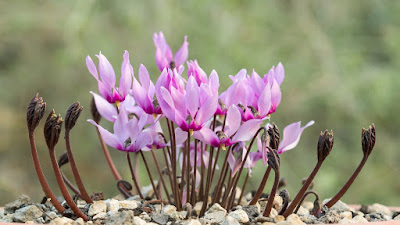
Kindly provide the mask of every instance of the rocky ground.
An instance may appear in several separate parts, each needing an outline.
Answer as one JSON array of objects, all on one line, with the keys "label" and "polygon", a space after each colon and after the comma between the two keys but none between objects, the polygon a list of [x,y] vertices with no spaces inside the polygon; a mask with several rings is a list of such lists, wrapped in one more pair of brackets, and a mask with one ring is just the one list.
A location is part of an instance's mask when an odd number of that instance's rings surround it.
[{"label": "rocky ground", "polygon": [[96,201],[92,204],[86,204],[84,201],[78,200],[77,205],[84,213],[90,217],[90,221],[85,222],[80,218],[75,217],[70,209],[62,217],[49,202],[43,204],[33,203],[28,196],[22,195],[19,199],[6,205],[4,208],[0,209],[0,222],[36,223],[34,224],[48,223],[57,225],[66,224],[74,225],[95,224],[134,224],[138,225],[147,224],[164,224],[168,225],[176,224],[189,225],[212,224],[228,224],[235,225],[239,224],[280,225],[303,224],[336,223],[342,224],[361,223],[372,221],[400,220],[400,211],[393,212],[385,206],[378,204],[374,204],[370,206],[364,206],[359,210],[354,210],[342,202],[339,202],[330,209],[323,208],[321,216],[317,218],[309,213],[313,206],[313,202],[305,202],[300,208],[297,214],[293,214],[286,218],[278,214],[277,209],[281,208],[282,200],[280,196],[275,196],[275,203],[271,213],[270,217],[263,217],[262,214],[266,201],[261,201],[255,205],[251,206],[236,206],[229,213],[218,204],[213,205],[205,214],[203,218],[197,218],[201,208],[201,203],[198,203],[194,206],[186,205],[184,211],[177,211],[175,206],[171,205],[164,205],[144,201],[135,196],[125,200],[111,199]]}]

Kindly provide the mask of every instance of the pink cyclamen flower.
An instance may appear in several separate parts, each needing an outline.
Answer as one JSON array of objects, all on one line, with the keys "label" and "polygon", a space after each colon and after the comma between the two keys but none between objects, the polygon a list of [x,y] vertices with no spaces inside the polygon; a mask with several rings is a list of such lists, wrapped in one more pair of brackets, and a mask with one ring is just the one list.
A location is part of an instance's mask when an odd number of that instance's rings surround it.
[{"label": "pink cyclamen flower", "polygon": [[[280,62],[276,67],[272,66],[268,73],[262,78],[253,70],[252,75],[250,81],[250,85],[253,91],[254,89],[255,100],[261,97],[263,92],[266,88],[270,89],[271,101],[271,106],[269,110],[268,114],[271,114],[275,112],[281,101],[281,91],[280,86],[284,80],[285,74],[283,65]],[[258,102],[253,102],[254,107]]]},{"label": "pink cyclamen flower", "polygon": [[166,41],[166,40],[162,32],[157,33],[154,33],[153,38],[154,43],[156,47],[156,52],[155,57],[156,63],[161,72],[162,71],[166,68],[178,68],[183,65],[186,60],[187,60],[188,54],[188,47],[189,43],[187,41],[187,36],[184,37],[184,42],[181,47],[176,53],[174,57],[170,48]]},{"label": "pink cyclamen flower", "polygon": [[145,66],[144,65],[140,65],[139,72],[139,77],[140,83],[139,83],[134,76],[133,79],[132,94],[135,99],[136,103],[148,114],[161,114],[161,109],[158,104],[158,103],[154,101],[155,89],[155,87],[153,83],[150,79],[149,74]]},{"label": "pink cyclamen flower", "polygon": [[128,115],[124,108],[121,108],[120,112],[115,120],[113,127],[114,133],[112,133],[102,127],[92,120],[88,120],[89,122],[98,127],[99,131],[102,136],[105,143],[110,146],[121,151],[133,152],[137,152],[143,149],[147,145],[151,143],[152,139],[151,135],[147,132],[143,132],[143,129],[146,123],[147,119],[147,114],[142,115],[139,120],[135,117],[129,120]]},{"label": "pink cyclamen flower", "polygon": [[[284,128],[283,133],[283,138],[281,142],[279,144],[277,151],[278,154],[281,154],[296,147],[300,140],[302,132],[308,127],[309,127],[315,123],[313,120],[309,122],[305,125],[306,126],[301,127],[301,121],[290,124]],[[267,165],[267,148],[263,148],[265,149],[262,149],[263,155],[262,153],[264,164],[265,165]],[[271,126],[272,125],[268,124],[267,123],[266,127],[268,130]],[[258,144],[259,149],[261,145],[262,144]],[[261,143],[260,139],[257,143]]]},{"label": "pink cyclamen flower", "polygon": [[[105,56],[101,54],[101,51],[97,56],[99,60],[98,69],[98,73],[94,63],[90,56],[86,56],[86,64],[89,71],[98,82],[98,89],[101,96],[111,103],[120,102],[124,101],[130,90],[131,89],[133,72],[132,67],[130,64],[128,51],[125,51],[121,68],[121,77],[119,83],[119,88],[116,87],[116,76],[114,70],[112,66]],[[100,78],[98,77],[100,73]]]},{"label": "pink cyclamen flower", "polygon": [[213,94],[212,89],[208,84],[203,84],[198,86],[194,77],[190,76],[187,82],[186,89],[184,86],[184,79],[174,71],[171,75],[171,70],[165,69],[160,76],[156,84],[156,96],[164,115],[180,127],[184,132],[200,130],[204,125],[214,114],[217,108],[218,100],[218,96]]},{"label": "pink cyclamen flower", "polygon": [[200,130],[193,133],[194,137],[214,147],[220,147],[224,148],[238,142],[245,142],[251,139],[255,134],[260,127],[262,120],[258,119],[252,119],[245,122],[241,125],[241,115],[238,108],[233,105],[227,110],[225,129],[222,133],[219,126],[215,133],[209,128],[205,126]]},{"label": "pink cyclamen flower", "polygon": [[[240,168],[244,159],[244,158],[247,153],[248,149],[246,145],[246,142],[240,142],[236,145],[235,145],[231,152],[229,154],[228,159],[228,163],[230,167],[232,178]],[[262,152],[258,151],[254,152],[250,152],[245,162],[244,167],[248,169],[248,173],[251,174],[252,170],[258,160],[259,161],[262,157]],[[236,159],[235,157],[233,153],[236,153]]]},{"label": "pink cyclamen flower", "polygon": [[226,105],[227,108],[233,105],[240,107],[240,111],[242,115],[242,120],[245,121],[252,119],[262,119],[268,117],[271,107],[271,89],[266,87],[262,89],[260,93],[256,93],[256,90],[252,87],[251,80],[244,68],[235,76],[230,76],[233,81],[233,83],[225,92],[221,94],[220,98]]}]

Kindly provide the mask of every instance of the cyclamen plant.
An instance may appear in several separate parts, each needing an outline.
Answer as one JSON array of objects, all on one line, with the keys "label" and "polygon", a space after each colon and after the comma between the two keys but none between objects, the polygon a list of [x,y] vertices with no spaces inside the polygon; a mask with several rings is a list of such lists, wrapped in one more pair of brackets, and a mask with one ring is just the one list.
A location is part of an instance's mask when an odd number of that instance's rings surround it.
[{"label": "cyclamen plant", "polygon": [[[126,198],[136,194],[143,199],[152,199],[143,194],[138,176],[138,159],[143,161],[156,198],[153,202],[162,202],[175,205],[180,210],[186,205],[202,202],[201,217],[211,205],[218,203],[227,210],[238,204],[243,204],[242,199],[249,178],[256,163],[262,159],[266,171],[258,188],[249,204],[256,204],[262,195],[271,170],[274,170],[275,178],[263,216],[269,216],[280,179],[280,172],[281,163],[279,155],[296,147],[303,131],[315,122],[311,121],[302,127],[299,121],[284,127],[282,142],[279,130],[275,123],[269,123],[272,114],[276,112],[281,101],[281,86],[285,77],[285,71],[282,63],[272,67],[262,78],[254,69],[250,76],[244,68],[234,76],[230,76],[232,83],[224,92],[220,93],[219,76],[214,69],[208,77],[197,61],[187,61],[189,45],[185,36],[183,45],[174,56],[161,31],[152,38],[156,47],[155,62],[161,73],[154,85],[150,79],[149,72],[143,64],[139,66],[137,79],[134,74],[134,68],[130,62],[128,50],[124,52],[119,87],[116,86],[116,77],[113,66],[101,52],[97,55],[98,67],[88,55],[85,61],[89,72],[98,82],[98,94],[91,92],[93,96],[91,111],[93,118],[88,120],[97,129],[100,143],[111,171],[117,182],[117,187]],[[65,139],[67,152],[57,161],[54,148],[59,140],[63,119],[52,110],[45,123],[44,133],[57,181],[63,196],[75,215],[86,220],[90,219],[76,205],[68,191],[67,186],[79,197],[89,203],[94,201],[88,194],[81,179],[71,150],[69,134],[83,109],[77,101],[67,109],[65,120]],[[65,213],[65,209],[56,198],[47,183],[40,166],[34,139],[34,131],[45,113],[46,103],[36,94],[29,104],[27,111],[27,122],[32,155],[38,178],[46,195],[61,215]],[[286,189],[280,191],[285,203],[279,213],[287,218],[301,203],[302,199],[311,192],[307,190],[316,174],[333,147],[333,132],[324,131],[320,134],[317,146],[317,164],[291,203]],[[373,123],[368,129],[362,129],[362,147],[364,156],[358,168],[341,190],[325,206],[332,207],[346,192],[366,162],[375,144],[375,128]],[[130,183],[122,178],[111,159],[107,145],[120,151],[125,152],[135,188],[134,192]],[[59,167],[69,162],[78,188],[76,188],[63,174]],[[246,175],[238,202],[235,198],[239,180],[246,169]],[[113,130],[109,131],[100,125],[101,117],[113,123]],[[153,173],[148,162],[148,156],[155,163],[157,174]],[[314,210],[316,217],[321,211],[321,205],[318,201]],[[156,155],[156,151],[161,152],[162,165]],[[183,76],[187,62],[187,78]],[[135,161],[130,160],[133,154]],[[160,122],[166,123],[164,128]]]}]

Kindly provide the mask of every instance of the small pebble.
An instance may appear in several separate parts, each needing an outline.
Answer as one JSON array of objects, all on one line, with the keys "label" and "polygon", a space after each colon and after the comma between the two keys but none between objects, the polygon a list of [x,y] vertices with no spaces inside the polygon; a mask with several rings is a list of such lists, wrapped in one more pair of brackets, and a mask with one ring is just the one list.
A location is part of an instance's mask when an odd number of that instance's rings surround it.
[{"label": "small pebble", "polygon": [[107,208],[106,205],[107,204],[103,201],[95,201],[90,207],[88,213],[89,216],[93,216],[103,212],[105,213]]},{"label": "small pebble", "polygon": [[107,212],[114,211],[118,211],[120,208],[120,204],[118,200],[114,199],[110,199],[109,201],[106,201],[106,208]]},{"label": "small pebble", "polygon": [[201,225],[200,221],[196,219],[190,219],[186,221],[182,224],[187,225]]},{"label": "small pebble", "polygon": [[249,218],[246,212],[242,209],[238,209],[238,210],[233,211],[228,214],[228,216],[229,216],[235,219],[240,223],[245,223],[249,222]]},{"label": "small pebble", "polygon": [[136,215],[133,219],[132,224],[135,225],[146,225],[147,223],[146,221],[137,216]]},{"label": "small pebble", "polygon": [[221,223],[221,225],[240,225],[240,223],[234,218],[230,216],[226,216],[225,218]]},{"label": "small pebble", "polygon": [[310,213],[311,212],[302,206],[300,206],[298,211],[297,212],[298,215],[309,215]]},{"label": "small pebble", "polygon": [[277,223],[284,221],[285,221],[285,217],[281,215],[278,215],[274,217],[274,222]]},{"label": "small pebble", "polygon": [[85,223],[83,219],[81,218],[77,218],[73,224],[71,225],[84,225]]},{"label": "small pebble", "polygon": [[388,215],[391,216],[392,214],[391,210],[387,207],[383,205],[376,203],[368,207],[368,208],[369,213],[380,213],[384,215]]},{"label": "small pebble", "polygon": [[97,214],[92,218],[95,220],[100,219],[101,220],[106,219],[107,213],[103,212]]},{"label": "small pebble", "polygon": [[29,206],[24,207],[16,210],[13,215],[13,220],[16,222],[21,222],[32,221],[42,216],[43,214],[42,210],[40,210],[37,206],[33,205],[29,205]]},{"label": "small pebble", "polygon": [[341,218],[353,219],[352,218],[352,212],[346,211],[341,213],[340,214]]},{"label": "small pebble", "polygon": [[134,201],[122,200],[124,201],[119,201],[119,205],[121,209],[134,209],[138,207],[138,205],[137,201],[133,200]]}]

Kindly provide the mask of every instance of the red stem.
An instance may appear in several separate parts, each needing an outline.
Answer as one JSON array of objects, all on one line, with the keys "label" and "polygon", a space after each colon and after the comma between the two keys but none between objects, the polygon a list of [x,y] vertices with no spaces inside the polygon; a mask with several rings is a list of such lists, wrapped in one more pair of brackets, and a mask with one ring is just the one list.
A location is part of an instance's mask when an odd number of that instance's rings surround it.
[{"label": "red stem", "polygon": [[147,162],[144,156],[143,151],[140,151],[140,153],[142,157],[144,163],[149,176],[150,181],[154,191],[156,195],[158,200],[162,200],[160,195],[157,190],[156,186],[155,186],[153,178],[151,173]]},{"label": "red stem", "polygon": [[252,200],[249,204],[250,205],[255,205],[258,201],[262,194],[268,179],[271,169],[271,168],[272,167],[268,166],[266,171],[264,175],[260,185],[255,195]]},{"label": "red stem", "polygon": [[346,192],[350,187],[362,169],[366,162],[368,158],[367,154],[366,156],[365,154],[362,160],[359,165],[355,171],[345,184],[341,189],[329,202],[324,205],[328,207],[328,208],[332,207]]},{"label": "red stem", "polygon": [[80,217],[85,221],[87,221],[89,219],[86,215],[82,213],[78,207],[77,207],[69,193],[64,183],[57,161],[55,154],[55,150],[53,149],[49,149],[50,156],[53,168],[59,187],[62,194],[68,205],[74,213],[76,216]]},{"label": "red stem", "polygon": [[[139,185],[137,181],[134,173],[133,168],[130,157],[129,152],[127,152],[127,158],[131,174],[132,178],[133,181],[138,194],[142,200],[143,198],[144,200],[144,198],[141,192]],[[123,185],[120,185],[120,187],[123,187]],[[124,189],[126,189],[125,187]]]},{"label": "red stem", "polygon": [[93,203],[93,201],[88,194],[81,179],[80,175],[75,162],[70,145],[70,141],[69,134],[70,134],[69,130],[66,130],[65,133],[65,140],[68,157],[69,161],[76,183],[81,194],[81,197],[88,203]]},{"label": "red stem", "polygon": [[279,166],[275,171],[275,177],[273,186],[269,196],[267,204],[265,210],[262,216],[269,217],[273,204],[277,188],[278,188],[279,182],[280,173],[279,170]]},{"label": "red stem", "polygon": [[64,215],[65,208],[59,202],[56,197],[51,190],[46,180],[42,171],[37,151],[35,143],[34,135],[34,131],[29,130],[29,137],[32,157],[35,169],[38,179],[47,198],[49,198],[52,203],[57,210],[61,215]]}]

